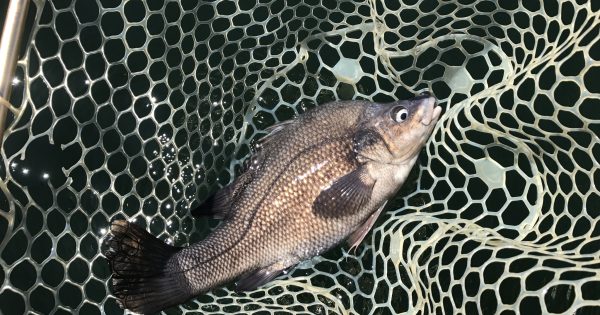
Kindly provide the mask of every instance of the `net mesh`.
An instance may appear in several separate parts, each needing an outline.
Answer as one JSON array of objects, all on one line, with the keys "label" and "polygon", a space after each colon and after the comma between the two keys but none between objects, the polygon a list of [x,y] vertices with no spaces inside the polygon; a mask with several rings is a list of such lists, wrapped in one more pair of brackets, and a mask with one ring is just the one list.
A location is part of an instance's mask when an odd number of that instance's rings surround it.
[{"label": "net mesh", "polygon": [[406,98],[429,88],[446,110],[408,181],[355,255],[341,247],[303,263],[285,276],[253,292],[240,295],[222,287],[171,310],[167,313],[306,312],[319,314],[458,313],[600,313],[600,40],[599,3],[591,1],[347,1],[227,1],[55,0],[37,4],[38,13],[31,43],[17,70],[12,101],[22,111],[13,121],[2,149],[0,193],[0,310],[3,314],[122,313],[109,291],[109,267],[99,248],[111,220],[125,218],[139,223],[167,242],[183,245],[200,240],[217,222],[192,219],[188,210],[237,175],[243,160],[265,128],[325,102],[340,99],[366,99],[380,102]]}]

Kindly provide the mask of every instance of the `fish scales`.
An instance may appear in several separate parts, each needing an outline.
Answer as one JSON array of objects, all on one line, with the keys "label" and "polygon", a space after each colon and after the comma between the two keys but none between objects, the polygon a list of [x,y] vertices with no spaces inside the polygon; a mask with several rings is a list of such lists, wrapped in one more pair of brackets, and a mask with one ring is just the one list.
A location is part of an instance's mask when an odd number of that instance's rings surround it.
[{"label": "fish scales", "polygon": [[139,312],[153,312],[181,303],[194,296],[238,278],[236,289],[242,291],[251,290],[266,283],[285,270],[304,260],[331,248],[349,236],[348,242],[354,247],[360,243],[374,223],[386,202],[402,185],[441,112],[433,97],[423,95],[410,100],[386,104],[380,104],[363,101],[333,102],[309,111],[294,120],[271,128],[271,133],[259,141],[259,149],[250,159],[248,169],[231,184],[210,198],[192,213],[223,218],[222,223],[202,241],[183,248],[166,245],[135,224],[120,220],[112,223],[111,232],[104,243],[104,252],[111,263],[113,274],[113,290],[121,306]]},{"label": "fish scales", "polygon": [[[364,108],[357,106],[345,105],[340,113],[338,108],[331,108],[330,112],[337,114],[313,115],[304,118],[299,124],[305,123],[300,130],[291,129],[280,135],[277,140],[290,145],[282,146],[277,143],[260,150],[267,151],[272,147],[277,148],[261,158],[266,159],[260,169],[251,170],[255,185],[249,186],[233,207],[241,209],[229,221],[203,241],[182,250],[181,259],[177,262],[180,268],[189,269],[187,278],[196,288],[209,287],[213,284],[230,280],[250,268],[264,267],[259,262],[287,259],[292,257],[281,257],[281,252],[293,253],[300,257],[311,256],[330,246],[332,242],[322,237],[322,233],[340,234],[350,221],[332,223],[318,218],[312,213],[312,202],[325,186],[355,168],[355,163],[349,159],[352,152],[352,139],[349,135]],[[216,270],[205,270],[196,267],[199,261],[206,263],[207,257],[219,256],[212,266],[219,265]],[[301,180],[303,184],[289,185],[285,183],[293,183],[300,177],[310,171],[311,167],[324,161],[328,161],[322,168]],[[308,240],[300,244],[290,236],[296,235]],[[290,137],[298,138],[298,141],[288,142]],[[214,247],[221,247],[220,252]]]}]

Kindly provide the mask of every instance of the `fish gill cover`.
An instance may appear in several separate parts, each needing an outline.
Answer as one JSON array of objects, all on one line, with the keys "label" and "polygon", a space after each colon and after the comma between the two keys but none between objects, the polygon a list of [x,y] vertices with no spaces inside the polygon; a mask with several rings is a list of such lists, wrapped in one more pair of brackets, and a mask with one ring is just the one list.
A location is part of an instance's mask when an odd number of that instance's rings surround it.
[{"label": "fish gill cover", "polygon": [[239,173],[245,156],[267,127],[331,100],[365,99],[381,102],[407,98],[425,89],[432,91],[446,111],[407,183],[354,255],[343,246],[302,264],[275,282],[248,294],[237,294],[226,288],[214,290],[166,313],[307,312],[318,314],[461,313],[600,313],[600,15],[597,1],[315,1],[280,1],[56,0],[34,2],[38,11],[31,43],[18,67],[11,102],[22,110],[13,120],[3,144],[0,169],[0,312],[4,314],[122,313],[109,290],[109,267],[99,248],[112,219],[129,219],[172,244],[183,245],[200,240],[217,222],[192,219],[188,211]]}]

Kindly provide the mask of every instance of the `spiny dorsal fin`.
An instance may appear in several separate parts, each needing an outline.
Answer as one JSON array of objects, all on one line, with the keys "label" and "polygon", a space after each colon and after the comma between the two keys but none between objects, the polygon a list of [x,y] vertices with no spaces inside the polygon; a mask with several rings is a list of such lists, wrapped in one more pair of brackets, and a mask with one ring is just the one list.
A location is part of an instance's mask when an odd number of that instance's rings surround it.
[{"label": "spiny dorsal fin", "polygon": [[357,213],[368,201],[371,196],[373,188],[375,182],[368,173],[365,167],[362,166],[357,169],[335,181],[330,187],[322,191],[313,203],[313,211],[316,215],[329,218],[343,217]]},{"label": "spiny dorsal fin", "polygon": [[288,121],[283,121],[276,124],[265,129],[265,132],[267,132],[267,134],[257,141],[257,145],[260,146],[265,145],[270,142],[275,138],[277,138],[277,135],[283,130],[294,124],[296,122],[293,120],[286,120]]}]

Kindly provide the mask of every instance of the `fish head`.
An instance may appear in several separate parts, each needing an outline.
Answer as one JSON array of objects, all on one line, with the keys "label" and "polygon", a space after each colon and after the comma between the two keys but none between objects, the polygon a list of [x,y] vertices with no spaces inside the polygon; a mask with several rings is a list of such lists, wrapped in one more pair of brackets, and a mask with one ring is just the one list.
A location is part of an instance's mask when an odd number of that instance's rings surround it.
[{"label": "fish head", "polygon": [[366,161],[370,160],[388,164],[408,164],[414,161],[431,134],[442,112],[442,108],[436,105],[436,98],[426,92],[414,98],[385,104],[373,104],[366,110],[358,129],[354,137],[354,150],[360,160]]}]

